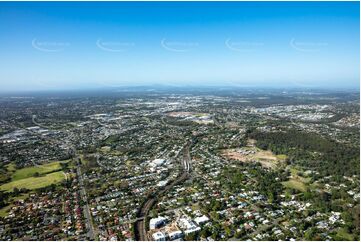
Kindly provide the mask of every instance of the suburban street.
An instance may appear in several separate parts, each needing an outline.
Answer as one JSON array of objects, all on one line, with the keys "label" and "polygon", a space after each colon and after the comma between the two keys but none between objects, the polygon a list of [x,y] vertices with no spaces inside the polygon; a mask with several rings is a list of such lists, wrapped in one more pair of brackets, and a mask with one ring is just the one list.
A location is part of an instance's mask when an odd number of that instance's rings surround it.
[{"label": "suburban street", "polygon": [[147,241],[149,240],[146,229],[146,218],[149,212],[154,205],[161,196],[167,192],[173,187],[183,181],[186,180],[191,170],[191,165],[190,150],[189,152],[190,147],[190,143],[187,143],[179,154],[182,154],[181,163],[182,168],[183,166],[183,171],[179,177],[174,181],[170,184],[163,188],[157,191],[149,197],[140,209],[137,220],[135,223],[135,236],[136,240]]},{"label": "suburban street", "polygon": [[88,203],[87,195],[86,191],[84,187],[84,184],[82,176],[80,164],[81,164],[79,160],[78,159],[77,174],[79,179],[80,191],[81,197],[84,203],[83,210],[84,215],[86,219],[86,226],[88,230],[88,236],[89,240],[94,240],[96,239],[96,235],[90,212],[89,206]]}]

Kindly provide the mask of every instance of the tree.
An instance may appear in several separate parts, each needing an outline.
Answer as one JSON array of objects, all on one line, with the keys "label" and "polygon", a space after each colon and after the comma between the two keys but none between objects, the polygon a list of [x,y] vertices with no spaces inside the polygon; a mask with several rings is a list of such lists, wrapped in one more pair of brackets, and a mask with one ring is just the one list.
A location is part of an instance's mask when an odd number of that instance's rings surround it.
[{"label": "tree", "polygon": [[210,236],[211,233],[210,232],[207,228],[205,228],[200,232],[200,236],[203,238],[208,238],[206,237]]},{"label": "tree", "polygon": [[0,191],[0,208],[1,208],[7,205],[6,200],[7,199],[9,194],[2,191]]},{"label": "tree", "polygon": [[195,241],[196,239],[196,234],[195,233],[191,233],[189,235],[188,233],[185,237],[185,240],[188,241]]},{"label": "tree", "polygon": [[214,231],[211,236],[213,240],[217,240],[218,234],[218,232],[216,231]]},{"label": "tree", "polygon": [[68,168],[68,162],[60,162],[61,169],[64,170]]},{"label": "tree", "polygon": [[16,196],[20,193],[20,190],[16,187],[14,187],[13,190],[13,195]]},{"label": "tree", "polygon": [[228,238],[232,236],[232,230],[228,227],[225,228],[225,233]]},{"label": "tree", "polygon": [[311,228],[307,230],[304,235],[304,238],[309,241],[313,240],[313,238],[315,234],[315,229],[313,228]]}]

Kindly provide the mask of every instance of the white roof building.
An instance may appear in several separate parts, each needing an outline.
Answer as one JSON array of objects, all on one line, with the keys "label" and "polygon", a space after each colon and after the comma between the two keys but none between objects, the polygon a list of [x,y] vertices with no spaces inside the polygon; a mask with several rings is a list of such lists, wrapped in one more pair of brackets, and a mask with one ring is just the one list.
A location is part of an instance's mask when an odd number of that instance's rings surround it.
[{"label": "white roof building", "polygon": [[160,226],[166,222],[166,218],[164,217],[158,216],[160,217],[154,218],[152,218],[149,223],[149,228],[151,229],[155,229]]},{"label": "white roof building", "polygon": [[183,235],[182,231],[178,230],[173,232],[172,232],[168,234],[170,240],[174,240],[182,237]]},{"label": "white roof building", "polygon": [[166,236],[161,232],[157,232],[152,235],[152,236],[155,242],[156,241],[164,241],[166,240]]},{"label": "white roof building", "polygon": [[158,182],[157,186],[159,187],[163,187],[163,186],[167,185],[168,181],[167,180],[163,180],[163,181]]},{"label": "white roof building", "polygon": [[179,223],[179,226],[185,230],[184,232],[186,235],[197,231],[200,231],[201,228],[197,226],[196,225],[193,221],[188,218],[183,217],[183,218],[180,219],[178,223]]},{"label": "white roof building", "polygon": [[199,225],[200,225],[209,221],[209,218],[206,216],[204,215],[200,217],[197,217],[193,220]]},{"label": "white roof building", "polygon": [[149,165],[153,167],[155,167],[163,165],[165,162],[165,160],[163,159],[153,159],[155,160],[151,161]]},{"label": "white roof building", "polygon": [[185,234],[187,235],[191,233],[200,231],[202,229],[199,227],[193,227],[195,228],[189,229],[184,231]]}]

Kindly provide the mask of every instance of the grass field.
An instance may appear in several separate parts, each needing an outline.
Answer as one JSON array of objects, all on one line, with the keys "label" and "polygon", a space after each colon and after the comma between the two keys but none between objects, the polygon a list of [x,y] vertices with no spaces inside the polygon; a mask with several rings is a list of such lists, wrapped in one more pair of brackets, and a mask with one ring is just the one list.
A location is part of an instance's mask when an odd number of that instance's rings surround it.
[{"label": "grass field", "polygon": [[54,172],[41,177],[30,177],[18,180],[15,180],[0,186],[0,190],[8,191],[12,191],[15,187],[20,189],[21,188],[26,188],[32,190],[39,188],[45,187],[49,185],[58,183],[65,179],[66,179],[65,174],[61,171],[57,171],[59,172]]},{"label": "grass field", "polygon": [[[4,184],[0,185],[0,190],[12,192],[15,187],[20,189],[24,188],[32,190],[48,186],[52,184],[56,184],[66,179],[66,175],[61,169],[61,163],[68,163],[69,160],[65,161],[59,161],[53,162],[46,164],[32,167],[28,167],[16,170],[15,164],[13,163],[8,164],[4,170],[6,171],[5,175],[9,178],[11,178],[11,181]],[[25,199],[30,193],[24,193],[19,196],[15,197],[11,197],[6,201],[9,205],[0,209],[0,217],[7,216],[14,202],[20,199]],[[34,177],[34,173],[39,173],[40,177]]]},{"label": "grass field", "polygon": [[281,160],[285,160],[287,157],[287,155],[281,154],[275,156],[277,157],[277,158]]},{"label": "grass field", "polygon": [[10,176],[6,170],[5,169],[1,169],[0,172],[0,182],[2,183],[6,181],[10,178]]},{"label": "grass field", "polygon": [[9,180],[10,178],[11,180],[11,175],[16,169],[16,167],[14,163],[10,163],[6,165],[5,166],[6,169],[1,169],[0,172],[0,183],[3,183]]},{"label": "grass field", "polygon": [[116,135],[112,135],[110,136],[105,140],[105,144],[111,145],[111,144],[115,142],[120,138]]},{"label": "grass field", "polygon": [[291,176],[290,177],[289,181],[283,182],[283,185],[287,188],[295,189],[301,191],[301,192],[305,192],[310,184],[308,183],[312,180],[311,179],[310,177],[304,177],[300,175],[298,175],[300,171],[297,167],[290,167]]},{"label": "grass field", "polygon": [[61,169],[60,163],[63,163],[68,161],[64,161],[60,162],[58,161],[56,162],[52,162],[47,164],[36,166],[23,168],[15,171],[12,175],[12,181],[15,181],[34,176],[34,175],[37,171],[40,175],[52,172]]},{"label": "grass field", "polygon": [[353,241],[354,239],[353,235],[347,232],[346,229],[342,228],[340,228],[337,232],[336,236],[336,240],[342,240]]},{"label": "grass field", "polygon": [[302,182],[295,179],[289,179],[291,180],[282,183],[285,187],[298,190],[304,192],[307,190],[307,186]]},{"label": "grass field", "polygon": [[16,167],[14,163],[8,163],[10,164],[6,165],[6,169],[10,172],[14,172],[16,169]]},{"label": "grass field", "polygon": [[0,217],[4,217],[8,215],[9,210],[12,206],[12,204],[9,205],[4,207],[0,209]]},{"label": "grass field", "polygon": [[111,151],[111,147],[109,146],[102,146],[100,149],[101,151],[105,153],[109,153]]},{"label": "grass field", "polygon": [[[0,217],[4,217],[8,215],[9,211],[13,205],[13,202],[10,203],[10,204],[0,209]],[[26,194],[22,194],[22,195],[15,197],[11,198],[11,201],[17,201],[21,199],[25,199],[30,195]]]}]

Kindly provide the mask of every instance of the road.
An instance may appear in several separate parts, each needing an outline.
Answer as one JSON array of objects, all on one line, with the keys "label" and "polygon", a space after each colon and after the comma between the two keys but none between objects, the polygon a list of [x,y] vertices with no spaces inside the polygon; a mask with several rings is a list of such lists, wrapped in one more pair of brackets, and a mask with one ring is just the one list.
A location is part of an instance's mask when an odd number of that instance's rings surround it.
[{"label": "road", "polygon": [[[128,220],[120,221],[119,224],[114,226],[110,227],[110,229],[118,229],[119,226],[125,224],[132,224],[138,221],[138,220],[142,220],[146,218],[144,217],[139,217],[137,218]],[[178,212],[182,209],[188,206],[189,205],[184,205],[176,208],[168,209],[162,212],[166,214],[172,212]]]},{"label": "road", "polygon": [[135,223],[135,240],[140,241],[145,241],[149,240],[146,229],[146,219],[149,212],[153,206],[154,206],[158,199],[176,185],[187,179],[191,171],[191,163],[189,149],[191,144],[187,143],[182,150],[183,156],[181,160],[183,171],[178,177],[178,178],[171,183],[150,195],[146,201],[142,205],[137,215],[137,219]]},{"label": "road", "polygon": [[[155,204],[160,197],[166,193],[176,185],[187,179],[191,171],[191,162],[190,154],[189,150],[192,142],[188,141],[179,154],[182,154],[181,165],[183,171],[178,177],[178,178],[166,186],[158,190],[149,196],[145,202],[142,205],[137,215],[135,226],[135,236],[136,240],[144,241],[148,240],[146,228],[146,219],[149,212]],[[77,174],[79,179],[80,191],[81,198],[84,203],[83,210],[84,216],[86,220],[86,225],[88,233],[88,240],[95,240],[97,236],[94,227],[90,210],[88,203],[87,194],[84,185],[81,169],[81,165],[80,158],[76,151],[75,147],[69,147],[72,151],[75,159],[78,161],[77,166]],[[49,128],[43,126],[36,121],[36,115],[32,115],[32,122],[37,125],[44,128]]]},{"label": "road", "polygon": [[265,225],[260,225],[255,231],[248,235],[246,236],[250,239],[252,239],[258,234],[260,234],[268,230],[273,227],[278,226],[276,225],[281,225],[280,222],[281,220],[282,222],[283,218],[278,218],[274,220],[273,219],[272,223]]},{"label": "road", "polygon": [[79,181],[80,189],[80,194],[82,199],[84,203],[84,208],[83,210],[84,216],[87,222],[86,223],[88,234],[88,238],[91,240],[95,240],[95,231],[91,216],[90,211],[90,209],[88,203],[87,194],[85,189],[81,171],[80,164],[78,164],[77,169],[77,173]]},{"label": "road", "polygon": [[[75,147],[73,145],[72,147],[68,147],[74,155],[75,156],[74,158],[77,162],[77,175],[79,180],[80,192],[81,197],[83,202],[84,202],[83,210],[84,216],[86,220],[86,225],[88,233],[87,237],[88,237],[89,240],[95,240],[96,236],[96,232],[95,231],[94,226],[90,212],[90,208],[89,208],[86,190],[85,191],[84,184],[81,169],[81,163],[80,158]],[[37,126],[51,130],[51,128],[43,125],[37,122],[36,119],[36,115],[32,115],[32,122]],[[50,141],[53,142],[53,138],[46,138]],[[68,176],[64,173],[66,180]],[[37,165],[34,163],[33,161],[34,165]]]}]

